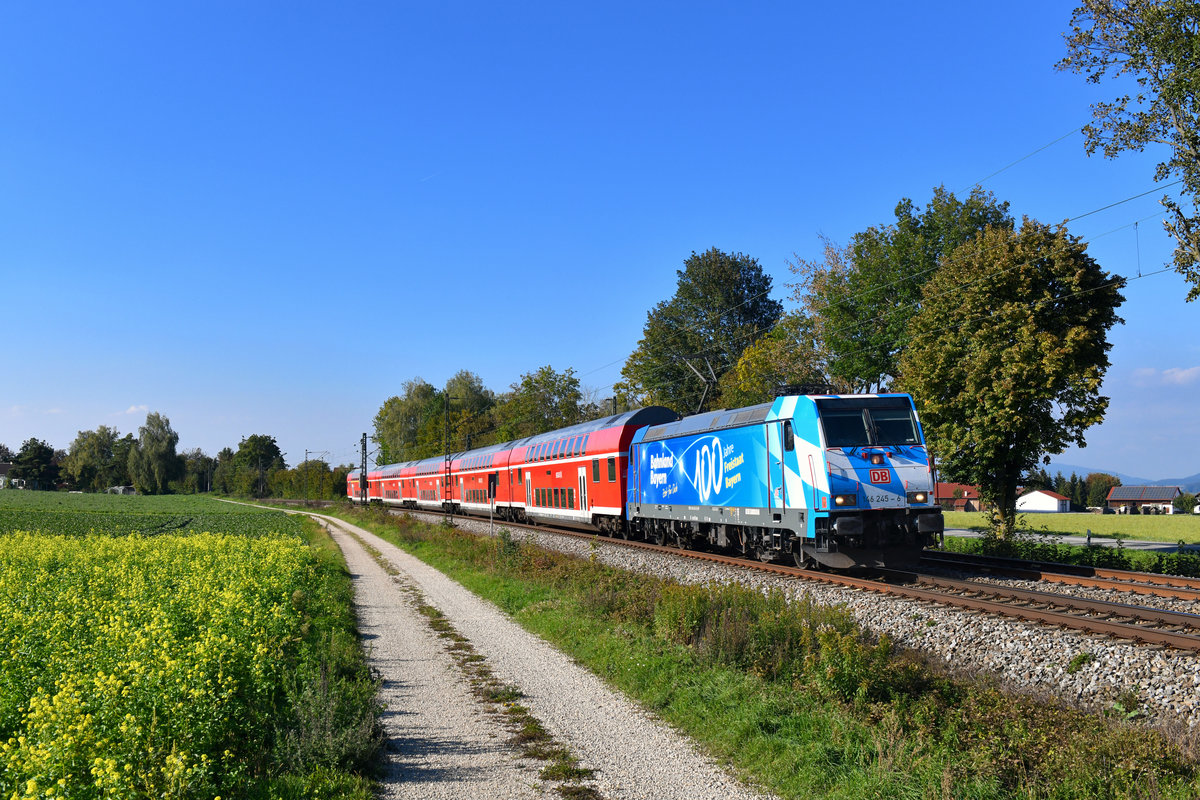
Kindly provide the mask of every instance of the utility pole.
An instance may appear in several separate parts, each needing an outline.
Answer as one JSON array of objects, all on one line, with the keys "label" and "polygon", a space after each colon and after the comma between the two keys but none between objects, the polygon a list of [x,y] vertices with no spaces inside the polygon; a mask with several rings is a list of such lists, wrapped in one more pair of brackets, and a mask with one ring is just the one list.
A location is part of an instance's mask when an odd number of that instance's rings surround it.
[{"label": "utility pole", "polygon": [[364,431],[361,438],[361,465],[360,480],[359,484],[360,488],[360,503],[365,506],[367,502],[367,435]]},{"label": "utility pole", "polygon": [[451,500],[450,484],[452,471],[452,465],[449,447],[450,426],[449,419],[449,409],[450,397],[448,391],[444,393],[444,454],[443,503],[450,516],[450,521],[453,522],[453,506]]}]

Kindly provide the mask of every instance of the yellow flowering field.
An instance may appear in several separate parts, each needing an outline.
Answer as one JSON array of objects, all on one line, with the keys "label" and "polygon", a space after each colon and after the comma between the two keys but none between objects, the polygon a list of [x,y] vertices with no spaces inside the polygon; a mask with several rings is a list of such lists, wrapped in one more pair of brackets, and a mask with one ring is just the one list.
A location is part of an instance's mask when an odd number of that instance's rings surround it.
[{"label": "yellow flowering field", "polygon": [[255,537],[209,533],[117,536],[13,532],[0,537],[0,799],[45,797],[102,798],[247,796],[250,787],[261,785],[270,746],[279,736],[298,652],[310,626],[304,609],[320,580],[313,552],[298,535],[268,534]]}]

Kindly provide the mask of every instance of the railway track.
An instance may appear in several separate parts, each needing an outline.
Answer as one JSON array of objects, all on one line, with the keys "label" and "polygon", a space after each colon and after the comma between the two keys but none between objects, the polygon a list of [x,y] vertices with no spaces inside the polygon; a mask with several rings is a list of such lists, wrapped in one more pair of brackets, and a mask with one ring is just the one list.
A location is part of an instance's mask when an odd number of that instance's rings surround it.
[{"label": "railway track", "polygon": [[924,551],[919,562],[926,566],[946,567],[983,572],[997,576],[1054,583],[1152,596],[1200,602],[1200,579],[1187,577],[1083,566],[936,551]]},{"label": "railway track", "polygon": [[1022,589],[1015,589],[900,570],[874,570],[875,577],[812,571],[779,563],[761,562],[724,554],[601,536],[595,533],[520,523],[503,522],[504,527],[609,543],[635,549],[771,573],[798,579],[961,608],[971,612],[991,614],[1152,645],[1200,653],[1200,615],[1183,613]]}]

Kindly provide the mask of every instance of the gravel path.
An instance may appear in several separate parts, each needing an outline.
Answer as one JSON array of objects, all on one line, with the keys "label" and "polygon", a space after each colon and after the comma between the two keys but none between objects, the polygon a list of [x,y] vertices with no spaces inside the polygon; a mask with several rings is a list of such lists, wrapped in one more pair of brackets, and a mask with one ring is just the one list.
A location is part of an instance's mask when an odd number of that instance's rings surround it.
[{"label": "gravel path", "polygon": [[338,525],[329,529],[345,556],[355,589],[355,605],[361,634],[368,644],[371,667],[383,677],[382,698],[386,708],[383,719],[388,741],[388,764],[382,782],[385,798],[531,798],[539,796],[536,770],[517,760],[505,741],[508,735],[496,718],[486,715],[441,642],[417,610],[414,598],[400,587],[354,538],[341,531]]},{"label": "gravel path", "polygon": [[[431,632],[400,583],[415,587],[473,646],[499,678],[518,687],[526,695],[520,702],[595,775],[588,783],[609,800],[642,798],[690,800],[734,800],[769,797],[746,788],[695,749],[688,739],[670,729],[539,638],[528,633],[492,605],[480,599],[440,573],[370,533],[340,520],[323,517],[346,556],[353,579],[360,630],[368,640],[372,665],[384,678],[390,764],[385,783],[388,798],[516,798],[546,796],[550,790],[537,778],[537,765],[519,758],[497,718],[485,714],[436,635]],[[400,573],[393,579],[356,541],[366,542]]]}]

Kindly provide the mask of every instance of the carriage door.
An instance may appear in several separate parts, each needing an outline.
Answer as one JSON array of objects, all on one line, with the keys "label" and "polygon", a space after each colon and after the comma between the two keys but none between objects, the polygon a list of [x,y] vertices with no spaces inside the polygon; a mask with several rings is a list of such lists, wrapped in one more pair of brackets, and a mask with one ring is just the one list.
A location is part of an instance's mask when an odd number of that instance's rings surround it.
[{"label": "carriage door", "polygon": [[584,511],[586,516],[589,509],[587,494],[587,467],[579,467],[578,471],[579,501],[579,508]]},{"label": "carriage door", "polygon": [[783,452],[784,422],[768,422],[767,426],[768,436],[768,467],[770,502],[771,510],[776,511],[782,510],[785,506],[783,471]]},{"label": "carriage door", "polygon": [[527,470],[525,472],[524,479],[526,491],[526,507],[528,508],[532,507],[532,498],[531,475],[531,471]]},{"label": "carriage door", "polygon": [[498,475],[495,471],[488,475],[488,498],[491,509],[494,510],[495,506],[496,491],[498,486]]}]

